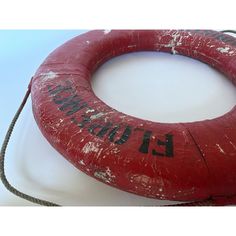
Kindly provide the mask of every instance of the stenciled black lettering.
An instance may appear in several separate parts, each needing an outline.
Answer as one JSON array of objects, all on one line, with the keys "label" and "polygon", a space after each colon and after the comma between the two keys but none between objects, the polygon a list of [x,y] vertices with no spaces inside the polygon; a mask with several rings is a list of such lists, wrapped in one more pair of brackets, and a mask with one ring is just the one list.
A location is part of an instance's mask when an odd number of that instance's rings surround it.
[{"label": "stenciled black lettering", "polygon": [[102,128],[102,125],[98,124],[92,124],[88,127],[88,131],[92,134],[96,134],[95,131],[97,129]]},{"label": "stenciled black lettering", "polygon": [[82,121],[79,121],[74,117],[71,118],[71,121],[78,126],[78,127],[83,128],[88,124],[86,123],[90,123],[91,121],[90,117],[83,115],[82,116]]},{"label": "stenciled black lettering", "polygon": [[236,46],[236,41],[233,37],[232,39],[229,35],[223,34],[221,34],[219,35],[215,38],[222,41],[222,42],[230,44],[232,46]]},{"label": "stenciled black lettering", "polygon": [[95,135],[101,138],[105,137],[104,136],[108,131],[111,127],[113,125],[109,122],[104,125],[99,124],[95,123],[96,124],[91,124],[88,129],[88,130],[90,133]]},{"label": "stenciled black lettering", "polygon": [[157,145],[160,146],[165,146],[165,153],[161,153],[157,151],[154,149],[152,150],[152,154],[156,156],[162,156],[173,157],[173,135],[169,134],[167,134],[165,135],[166,139],[165,141],[162,141],[158,139],[157,141]]},{"label": "stenciled black lettering", "polygon": [[48,86],[48,91],[50,95],[56,95],[63,92],[71,91],[73,90],[71,84],[67,82],[65,86],[59,85],[54,88],[51,87],[53,86]]},{"label": "stenciled black lettering", "polygon": [[117,126],[113,128],[110,132],[108,136],[108,137],[110,141],[115,143],[116,144],[120,145],[126,142],[129,138],[131,134],[132,130],[133,129],[129,126],[126,126],[126,127],[123,133],[120,138],[121,139],[119,139],[115,141],[114,140],[114,139],[116,135],[118,130],[119,130],[120,126]]},{"label": "stenciled black lettering", "polygon": [[67,111],[66,114],[68,116],[72,115],[73,114],[86,107],[88,107],[87,103],[82,101],[78,96],[79,95],[72,95],[66,99],[63,100],[65,100],[63,104],[59,107],[59,110],[63,111]]},{"label": "stenciled black lettering", "polygon": [[204,30],[203,32],[204,36],[206,36],[217,37],[219,34],[219,32],[217,32],[210,30]]},{"label": "stenciled black lettering", "polygon": [[[86,108],[91,110],[92,108],[88,106],[86,102],[81,99],[73,90],[69,83],[66,83],[66,86],[59,85],[53,88],[50,85],[48,88],[49,94],[53,96],[52,101],[58,105],[59,110],[63,111],[67,116],[71,116],[71,120],[75,125],[81,128],[87,127],[88,132],[100,138],[104,138],[105,135],[107,135],[109,141],[119,145],[126,143],[130,137],[133,131],[140,131],[144,132],[142,140],[142,143],[139,148],[139,152],[146,154],[149,153],[149,148],[151,140],[152,132],[151,130],[145,130],[141,128],[137,128],[133,129],[132,126],[128,125],[123,126],[124,132],[119,132],[121,128],[120,124],[113,125],[112,123],[108,122],[103,123],[103,119],[101,119],[95,123],[92,122],[95,118],[96,114],[100,114],[100,112],[94,110],[95,114],[94,113],[90,116],[87,115],[86,112],[78,118],[72,115],[81,109]],[[166,147],[163,153],[155,149],[152,149],[152,154],[155,156],[162,156],[173,157],[173,135],[169,134],[165,134],[165,141],[157,139],[157,145]]]},{"label": "stenciled black lettering", "polygon": [[125,143],[129,138],[131,134],[132,130],[130,126],[126,126],[126,127],[120,139],[116,141],[115,140],[115,144],[120,144],[118,145]]},{"label": "stenciled black lettering", "polygon": [[66,102],[72,98],[68,97],[64,97],[63,99],[60,95],[55,95],[53,98],[54,103],[60,105],[58,104],[62,104]]},{"label": "stenciled black lettering", "polygon": [[140,147],[139,146],[139,150],[142,154],[143,153],[147,154],[149,149],[150,140],[152,133],[153,132],[148,130],[144,132],[142,143]]},{"label": "stenciled black lettering", "polygon": [[114,141],[114,138],[118,129],[119,129],[119,126],[115,126],[109,133],[108,135],[108,139],[112,142]]},{"label": "stenciled black lettering", "polygon": [[[59,106],[59,110],[64,111],[66,111],[66,115],[69,116],[86,107],[88,107],[87,103],[82,101],[77,95],[73,93],[73,90],[69,82],[68,83],[67,81],[65,86],[59,85],[54,88],[51,87],[53,86],[49,86],[48,89],[50,95],[53,95],[53,102],[58,105],[60,105],[62,106]],[[65,96],[61,95],[64,93],[62,92],[70,92],[69,95]]]},{"label": "stenciled black lettering", "polygon": [[105,137],[104,136],[108,131],[111,127],[112,125],[109,121],[105,126],[101,127],[103,128],[95,135],[101,138]]},{"label": "stenciled black lettering", "polygon": [[232,39],[227,37],[227,35],[221,34],[219,36],[218,34],[215,38],[224,42],[228,42],[232,41]]}]

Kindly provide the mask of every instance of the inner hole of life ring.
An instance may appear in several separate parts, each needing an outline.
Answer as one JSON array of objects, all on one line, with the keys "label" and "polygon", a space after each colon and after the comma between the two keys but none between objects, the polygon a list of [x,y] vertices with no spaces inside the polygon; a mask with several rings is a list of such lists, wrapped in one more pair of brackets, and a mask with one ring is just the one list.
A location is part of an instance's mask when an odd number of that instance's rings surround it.
[{"label": "inner hole of life ring", "polygon": [[94,74],[91,81],[93,90],[96,95],[109,106],[123,113],[139,118],[156,122],[174,123],[179,122],[190,122],[216,118],[226,113],[232,109],[236,103],[236,97],[235,88],[229,80],[222,74],[208,65],[197,60],[184,56],[158,52],[135,52],[122,55],[111,59],[102,65]]}]

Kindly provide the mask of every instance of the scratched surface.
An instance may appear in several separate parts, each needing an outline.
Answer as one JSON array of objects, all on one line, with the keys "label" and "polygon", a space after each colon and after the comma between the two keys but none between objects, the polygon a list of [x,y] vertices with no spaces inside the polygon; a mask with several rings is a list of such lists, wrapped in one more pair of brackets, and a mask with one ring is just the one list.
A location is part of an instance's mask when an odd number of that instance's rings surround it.
[{"label": "scratched surface", "polygon": [[169,124],[153,122],[140,119],[124,114],[108,106],[93,94],[90,82],[91,75],[99,66],[110,58],[129,52],[140,51],[159,51],[189,56],[206,63],[223,73],[234,83],[236,78],[236,42],[233,37],[212,31],[181,31],[173,30],[151,31],[144,30],[142,31],[93,31],[80,36],[73,39],[56,50],[45,60],[36,73],[32,85],[32,101],[33,111],[36,121],[42,132],[52,146],[74,165],[87,174],[107,184],[126,191],[153,198],[184,201],[205,199],[211,196],[217,196],[234,195],[236,191],[235,185],[236,179],[235,171],[236,167],[236,131],[233,125],[235,121],[235,108],[223,116],[215,119],[198,122]]}]

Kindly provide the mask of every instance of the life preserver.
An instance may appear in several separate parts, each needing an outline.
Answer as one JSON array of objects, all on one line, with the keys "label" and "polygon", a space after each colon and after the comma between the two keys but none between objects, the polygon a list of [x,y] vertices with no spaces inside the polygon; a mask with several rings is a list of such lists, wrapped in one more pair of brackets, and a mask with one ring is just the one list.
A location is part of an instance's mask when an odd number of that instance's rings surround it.
[{"label": "life preserver", "polygon": [[39,68],[33,78],[31,86],[33,115],[41,131],[51,145],[76,167],[87,174],[107,184],[129,192],[152,198],[185,201],[206,199],[210,197],[231,196],[236,195],[236,107],[224,115],[214,119],[199,122],[177,123],[172,124],[153,122],[136,118],[122,113],[108,106],[95,95],[91,87],[90,80],[92,74],[101,64],[113,57],[126,53],[138,51],[150,51],[176,53],[197,59],[208,64],[223,73],[235,84],[236,80],[236,41],[234,37],[218,32],[206,30],[202,31],[186,30],[102,30],[88,32],[72,39],[51,53]]}]

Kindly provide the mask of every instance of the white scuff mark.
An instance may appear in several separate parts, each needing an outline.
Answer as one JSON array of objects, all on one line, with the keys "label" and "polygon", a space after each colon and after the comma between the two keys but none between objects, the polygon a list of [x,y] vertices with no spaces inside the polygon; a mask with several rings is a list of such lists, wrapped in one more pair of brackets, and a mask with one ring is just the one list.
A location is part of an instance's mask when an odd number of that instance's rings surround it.
[{"label": "white scuff mark", "polygon": [[183,133],[185,143],[188,143],[189,138],[188,137],[188,136],[185,131],[182,131],[182,135]]},{"label": "white scuff mark", "polygon": [[98,151],[97,157],[99,157],[103,149],[104,148],[100,148],[99,153]]},{"label": "white scuff mark", "polygon": [[127,116],[123,115],[119,117],[122,119],[126,117]]},{"label": "white scuff mark", "polygon": [[176,45],[177,46],[182,45],[182,36],[180,36],[180,34],[178,31],[172,34],[172,39],[169,43],[169,44],[164,45],[164,47],[168,47],[171,48],[172,55],[173,54],[179,53],[175,50]]},{"label": "white scuff mark", "polygon": [[130,177],[130,183],[131,181],[137,183],[135,184],[139,184],[145,187],[149,186],[150,182],[150,177],[146,175],[142,175],[137,174],[133,175]]},{"label": "white scuff mark", "polygon": [[137,46],[138,45],[128,45],[128,48],[133,48]]},{"label": "white scuff mark", "polygon": [[114,148],[110,151],[111,154],[115,154],[120,152],[120,150],[116,147]]},{"label": "white scuff mark", "polygon": [[164,190],[161,188],[159,188],[159,191],[162,192]]},{"label": "white scuff mark", "polygon": [[106,173],[109,177],[114,178],[116,176],[112,174],[110,168],[108,167],[106,167]]},{"label": "white scuff mark", "polygon": [[53,72],[54,71],[50,71],[46,73],[42,73],[39,75],[43,78],[40,78],[44,81],[45,81],[56,78],[58,77],[57,73]]},{"label": "white scuff mark", "polygon": [[230,48],[228,47],[219,47],[221,48],[217,48],[216,50],[222,53],[228,53]]},{"label": "white scuff mark", "polygon": [[81,165],[85,165],[86,164],[82,161],[84,160],[80,160],[79,162]]},{"label": "white scuff mark", "polygon": [[200,150],[202,154],[203,157],[207,156],[206,155],[204,151],[204,149],[203,151],[200,147]]},{"label": "white scuff mark", "polygon": [[90,41],[88,40],[85,42],[88,44],[90,44]]},{"label": "white scuff mark", "polygon": [[107,183],[109,183],[113,181],[115,177],[115,175],[113,175],[110,169],[109,170],[109,166],[108,168],[107,166],[105,171],[96,171],[94,172],[94,176],[102,180]]},{"label": "white scuff mark", "polygon": [[101,112],[100,113],[90,116],[91,121],[92,120],[97,119],[103,116],[105,114]]},{"label": "white scuff mark", "polygon": [[105,172],[97,171],[95,171],[94,174],[94,176],[106,182],[109,182],[107,179]]},{"label": "white scuff mark", "polygon": [[111,32],[111,30],[105,30],[103,31],[105,35],[106,34],[107,34]]},{"label": "white scuff mark", "polygon": [[223,135],[229,140],[229,142],[236,151],[236,145],[230,141],[228,136],[227,135]]},{"label": "white scuff mark", "polygon": [[[76,132],[76,134],[72,136],[74,136],[81,133],[83,130],[83,128],[81,128]],[[72,122],[71,121],[71,123],[72,123]]]},{"label": "white scuff mark", "polygon": [[224,150],[222,148],[219,144],[216,144],[216,145],[220,151],[221,153],[225,154]]},{"label": "white scuff mark", "polygon": [[96,111],[94,109],[89,109],[85,112],[86,114]]},{"label": "white scuff mark", "polygon": [[230,141],[229,140],[230,143],[234,148],[236,151],[236,147],[235,144]]},{"label": "white scuff mark", "polygon": [[93,142],[89,142],[85,144],[82,150],[82,152],[86,154],[92,152],[98,152],[99,150],[99,149],[95,143]]},{"label": "white scuff mark", "polygon": [[63,121],[64,120],[60,118],[59,121],[55,126],[57,127],[61,126],[60,125]]},{"label": "white scuff mark", "polygon": [[80,142],[83,142],[84,141],[84,137],[83,140],[82,138]]},{"label": "white scuff mark", "polygon": [[218,51],[222,53],[226,53],[230,55],[231,55],[235,52],[233,51],[235,50],[229,51],[231,49],[228,47],[220,47],[216,49]]}]

